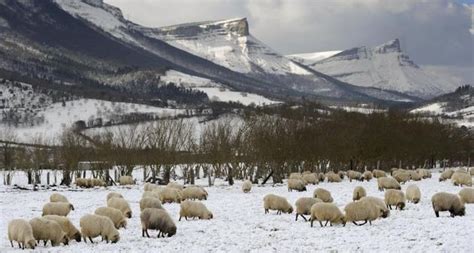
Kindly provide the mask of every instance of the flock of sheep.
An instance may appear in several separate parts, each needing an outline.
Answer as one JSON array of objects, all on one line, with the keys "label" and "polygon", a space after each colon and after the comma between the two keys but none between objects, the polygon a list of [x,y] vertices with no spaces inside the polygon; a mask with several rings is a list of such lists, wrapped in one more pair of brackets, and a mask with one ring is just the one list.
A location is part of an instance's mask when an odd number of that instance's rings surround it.
[{"label": "flock of sheep", "polygon": [[[361,185],[354,188],[352,202],[346,205],[343,212],[335,205],[330,192],[322,188],[315,189],[312,197],[301,197],[296,202],[296,220],[301,216],[306,222],[308,215],[312,228],[314,220],[319,222],[320,226],[351,223],[360,226],[378,219],[388,217],[392,207],[403,210],[407,201],[417,204],[421,197],[421,190],[414,184],[410,184],[403,193],[400,185],[410,180],[417,181],[431,177],[430,171],[425,169],[410,170],[392,169],[391,176],[380,170],[360,172],[355,171],[319,173],[306,172],[300,173],[291,173],[288,180],[288,191],[306,191],[307,184],[317,184],[327,179],[328,182],[340,182],[346,177],[350,180],[369,181],[376,177],[379,190],[385,191],[385,199],[367,196],[366,191]],[[120,193],[110,192],[106,198],[106,206],[97,208],[93,214],[86,214],[80,218],[80,229],[76,228],[67,217],[74,207],[65,196],[54,192],[50,197],[50,202],[43,205],[42,216],[30,220],[14,219],[8,223],[8,237],[12,247],[16,241],[19,248],[35,248],[39,242],[43,240],[45,247],[50,240],[52,246],[67,245],[70,240],[82,241],[94,243],[93,239],[101,235],[102,241],[114,243],[120,240],[119,229],[126,229],[128,219],[132,218],[132,211],[128,202]],[[203,187],[192,185],[186,187],[174,182],[164,186],[146,183],[142,197],[139,203],[142,237],[150,237],[148,230],[158,230],[158,237],[173,236],[177,231],[177,226],[162,204],[168,203],[180,203],[179,222],[183,218],[213,219],[213,215],[200,200],[207,200],[208,194]],[[474,203],[474,188],[464,188],[457,194],[441,192],[432,196],[433,209],[438,218],[441,211],[449,211],[452,217],[465,215],[465,203]],[[275,209],[278,214],[294,212],[293,206],[283,197],[268,193],[263,200],[265,213]],[[465,186],[472,186],[473,168],[469,171],[462,169],[455,170],[447,169],[440,176],[440,181],[451,179],[454,185]],[[75,184],[79,187],[91,187],[106,185],[101,179],[85,179],[77,178]],[[119,180],[121,185],[136,184],[131,176],[122,176]],[[242,185],[242,192],[249,193],[252,188],[252,181],[246,180]]]},{"label": "flock of sheep", "polygon": [[[315,189],[312,197],[301,197],[296,202],[296,221],[300,215],[306,221],[305,215],[310,215],[311,228],[314,221],[318,221],[321,227],[328,224],[341,224],[345,226],[348,221],[360,226],[369,222],[370,226],[375,219],[388,217],[390,211],[393,207],[403,211],[407,201],[417,204],[421,198],[421,192],[417,185],[413,184],[408,185],[405,194],[401,189],[401,184],[405,183],[410,180],[417,181],[431,177],[430,171],[425,169],[407,170],[394,168],[391,172],[391,178],[382,170],[367,171],[363,173],[350,170],[346,172],[341,171],[337,173],[331,171],[325,174],[321,173],[314,173],[307,171],[302,173],[291,173],[288,180],[288,191],[306,191],[307,184],[315,184],[326,179],[330,182],[341,182],[346,176],[349,180],[368,181],[377,178],[378,189],[385,192],[384,199],[368,196],[365,189],[361,186],[354,187],[353,196],[353,201],[345,206],[344,213],[333,203],[333,198],[330,192],[322,188]],[[432,204],[436,217],[440,217],[438,212],[449,211],[452,217],[465,215],[465,203],[474,203],[474,188],[464,188],[457,194],[442,192],[432,195]],[[472,176],[474,176],[474,168],[469,171],[462,169],[457,170],[447,169],[440,176],[440,181],[451,179],[455,186],[472,186]],[[294,212],[292,205],[283,197],[268,193],[264,198],[264,209],[266,214],[271,210],[276,210],[277,214]],[[247,180],[243,186],[243,191],[248,193],[251,183]]]}]

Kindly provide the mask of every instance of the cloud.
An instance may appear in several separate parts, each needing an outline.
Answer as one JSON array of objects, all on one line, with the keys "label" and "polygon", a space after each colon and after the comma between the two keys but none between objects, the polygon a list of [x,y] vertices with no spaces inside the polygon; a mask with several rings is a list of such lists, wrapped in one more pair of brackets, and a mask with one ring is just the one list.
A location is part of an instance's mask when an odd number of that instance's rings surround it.
[{"label": "cloud", "polygon": [[405,51],[419,64],[464,66],[473,65],[473,36],[470,31],[473,27],[472,6],[461,4],[453,0],[287,0],[118,0],[106,0],[106,2],[121,7],[126,16],[136,22],[149,26],[160,26],[197,21],[221,19],[246,16],[249,20],[251,33],[264,42],[281,53],[296,53],[343,49],[364,45],[374,46],[395,38],[399,38]]}]

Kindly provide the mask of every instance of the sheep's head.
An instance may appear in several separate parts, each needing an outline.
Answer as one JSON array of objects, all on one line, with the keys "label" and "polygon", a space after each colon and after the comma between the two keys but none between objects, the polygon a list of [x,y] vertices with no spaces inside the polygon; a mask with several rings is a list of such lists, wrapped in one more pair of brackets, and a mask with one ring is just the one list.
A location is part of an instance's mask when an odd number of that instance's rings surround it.
[{"label": "sheep's head", "polygon": [[69,239],[67,235],[65,234],[63,234],[61,242],[62,243],[65,245],[68,245],[69,241]]},{"label": "sheep's head", "polygon": [[81,237],[82,239],[81,234],[79,231],[77,232],[73,235],[73,237],[77,242],[81,242]]},{"label": "sheep's head", "polygon": [[288,206],[290,207],[285,211],[289,214],[291,214],[293,211],[293,207],[292,206]]},{"label": "sheep's head", "polygon": [[383,218],[387,218],[388,217],[390,213],[389,209],[380,209],[380,211],[381,215],[379,215]]},{"label": "sheep's head", "polygon": [[126,211],[125,215],[127,218],[131,218],[132,216],[132,212],[133,211],[130,210]]},{"label": "sheep's head", "polygon": [[120,222],[118,227],[121,228],[126,228],[127,222],[127,220],[126,219],[122,219]]},{"label": "sheep's head", "polygon": [[345,226],[347,222],[347,219],[345,215],[344,215],[340,218],[340,222],[341,222],[343,226]]},{"label": "sheep's head", "polygon": [[307,191],[307,189],[305,185],[303,188],[303,191]]},{"label": "sheep's head", "polygon": [[403,202],[399,202],[398,204],[397,202],[397,207],[399,210],[403,210],[405,207],[405,203]]},{"label": "sheep's head", "polygon": [[120,238],[120,234],[119,236],[118,232],[115,234],[110,238],[112,244],[113,243],[117,243],[119,240]]},{"label": "sheep's head", "polygon": [[450,210],[451,216],[451,217],[458,216],[464,216],[465,214],[465,208],[463,205],[463,207],[452,209],[454,210]]},{"label": "sheep's head", "polygon": [[69,204],[70,211],[71,210],[75,211],[73,210],[75,210],[73,205],[71,204]]},{"label": "sheep's head", "polygon": [[176,234],[177,228],[176,226],[173,226],[169,228],[168,231],[167,236],[170,237]]},{"label": "sheep's head", "polygon": [[28,241],[26,247],[32,249],[36,249],[34,248],[38,245],[37,244],[36,240],[32,239]]}]

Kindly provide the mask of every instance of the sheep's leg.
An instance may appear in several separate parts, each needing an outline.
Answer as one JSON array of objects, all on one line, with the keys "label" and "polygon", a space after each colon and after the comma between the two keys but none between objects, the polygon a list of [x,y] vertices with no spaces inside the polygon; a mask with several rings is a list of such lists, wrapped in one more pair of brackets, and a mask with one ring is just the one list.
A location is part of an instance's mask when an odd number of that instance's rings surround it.
[{"label": "sheep's leg", "polygon": [[44,242],[44,246],[46,246],[48,241],[46,240],[42,241]]},{"label": "sheep's leg", "polygon": [[147,229],[146,231],[145,229],[145,232],[148,238],[150,238],[150,236]]},{"label": "sheep's leg", "polygon": [[435,212],[436,217],[439,217],[439,213],[440,212],[436,211]]},{"label": "sheep's leg", "polygon": [[180,216],[179,219],[180,222],[182,217],[182,216]]},{"label": "sheep's leg", "polygon": [[11,246],[14,247],[13,243],[10,239]]},{"label": "sheep's leg", "polygon": [[265,210],[265,214],[269,213],[269,210],[267,209],[263,209]]},{"label": "sheep's leg", "polygon": [[323,227],[323,225],[322,221],[319,221],[321,227]]},{"label": "sheep's leg", "polygon": [[20,244],[19,242],[19,248],[24,249],[25,249],[25,247],[24,243],[22,243]]},{"label": "sheep's leg", "polygon": [[369,225],[372,225],[371,220],[369,220]]},{"label": "sheep's leg", "polygon": [[327,220],[324,226],[328,226],[327,225],[329,222],[329,220]]},{"label": "sheep's leg", "polygon": [[89,237],[90,242],[93,244],[94,243],[91,237]]},{"label": "sheep's leg", "polygon": [[146,230],[142,229],[142,237],[146,236],[145,235],[145,232],[144,231]]},{"label": "sheep's leg", "polygon": [[304,215],[300,214],[301,216],[305,221],[306,223],[308,221]]},{"label": "sheep's leg", "polygon": [[311,227],[313,227],[313,221],[315,220],[311,219]]},{"label": "sheep's leg", "polygon": [[18,247],[21,248],[22,248],[21,244],[22,243],[18,242]]}]

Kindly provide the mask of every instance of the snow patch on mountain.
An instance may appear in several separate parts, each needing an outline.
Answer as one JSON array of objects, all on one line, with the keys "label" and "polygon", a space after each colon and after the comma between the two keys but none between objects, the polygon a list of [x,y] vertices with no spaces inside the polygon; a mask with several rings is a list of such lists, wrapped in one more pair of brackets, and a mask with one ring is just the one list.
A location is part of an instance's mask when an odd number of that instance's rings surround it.
[{"label": "snow patch on mountain", "polygon": [[306,65],[310,65],[330,57],[341,52],[343,52],[339,50],[336,50],[332,51],[325,51],[321,52],[307,53],[297,54],[287,55],[288,58]]}]

